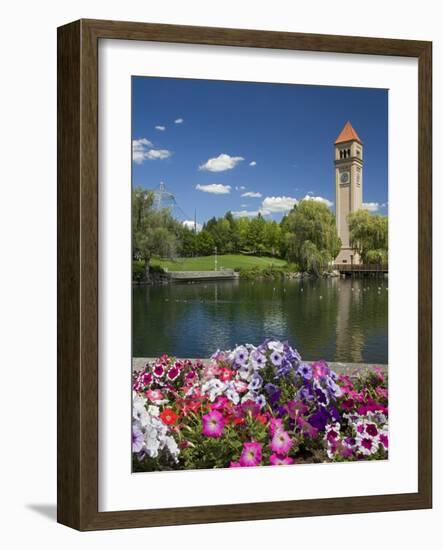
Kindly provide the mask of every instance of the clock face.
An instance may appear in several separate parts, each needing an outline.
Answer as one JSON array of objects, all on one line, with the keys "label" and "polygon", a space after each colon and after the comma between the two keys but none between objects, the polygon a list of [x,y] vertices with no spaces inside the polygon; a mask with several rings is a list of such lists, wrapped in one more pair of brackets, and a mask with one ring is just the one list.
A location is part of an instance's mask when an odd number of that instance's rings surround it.
[{"label": "clock face", "polygon": [[349,181],[349,172],[343,172],[340,177],[341,184],[342,183],[348,183]]}]

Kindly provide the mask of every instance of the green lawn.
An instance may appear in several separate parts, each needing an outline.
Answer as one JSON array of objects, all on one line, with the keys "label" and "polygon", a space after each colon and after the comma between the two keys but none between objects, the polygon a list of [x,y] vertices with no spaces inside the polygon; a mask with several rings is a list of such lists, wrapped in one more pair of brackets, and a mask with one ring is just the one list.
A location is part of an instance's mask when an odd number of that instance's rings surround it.
[{"label": "green lawn", "polygon": [[[217,261],[218,269],[223,268],[248,268],[259,267],[264,268],[272,266],[277,267],[284,267],[287,261],[270,257],[263,257],[229,254],[227,255],[221,255],[217,257]],[[209,271],[214,270],[214,255],[208,256],[178,259],[175,261],[153,259],[151,265],[160,265],[170,271]]]}]

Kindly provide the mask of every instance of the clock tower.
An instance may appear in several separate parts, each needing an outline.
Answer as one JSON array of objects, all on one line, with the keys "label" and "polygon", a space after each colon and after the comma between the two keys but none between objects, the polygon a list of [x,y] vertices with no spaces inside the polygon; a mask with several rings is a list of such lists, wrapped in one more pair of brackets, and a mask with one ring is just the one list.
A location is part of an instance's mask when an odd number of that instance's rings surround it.
[{"label": "clock tower", "polygon": [[362,208],[363,164],[363,143],[349,121],[348,120],[335,142],[335,170],[336,192],[336,222],[338,234],[342,242],[342,247],[335,261],[338,264],[348,263],[353,264],[360,263],[360,259],[357,253],[350,247],[349,236],[349,229],[347,219],[348,214]]}]

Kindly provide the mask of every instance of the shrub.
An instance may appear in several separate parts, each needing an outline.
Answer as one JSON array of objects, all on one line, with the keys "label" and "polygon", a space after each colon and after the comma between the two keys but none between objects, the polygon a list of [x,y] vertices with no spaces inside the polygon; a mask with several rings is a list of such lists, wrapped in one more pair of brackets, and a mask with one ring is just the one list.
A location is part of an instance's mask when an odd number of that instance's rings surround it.
[{"label": "shrub", "polygon": [[145,266],[143,261],[139,260],[136,260],[132,262],[132,278],[133,282],[141,283],[145,281]]},{"label": "shrub", "polygon": [[161,273],[159,274],[165,273],[165,271],[160,265],[156,264],[152,265],[151,264],[149,270],[151,274],[157,273]]}]

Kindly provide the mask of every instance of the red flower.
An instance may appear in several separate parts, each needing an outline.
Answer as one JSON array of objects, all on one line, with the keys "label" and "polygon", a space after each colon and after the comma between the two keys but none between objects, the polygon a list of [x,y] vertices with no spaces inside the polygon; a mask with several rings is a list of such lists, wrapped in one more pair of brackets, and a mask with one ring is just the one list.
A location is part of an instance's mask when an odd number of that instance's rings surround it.
[{"label": "red flower", "polygon": [[256,418],[262,425],[266,425],[268,420],[266,414],[258,414]]},{"label": "red flower", "polygon": [[161,412],[160,417],[164,424],[168,425],[172,425],[176,423],[178,416],[172,409],[164,409],[162,413]]},{"label": "red flower", "polygon": [[234,418],[233,419],[233,424],[236,425],[241,425],[245,423],[245,419],[244,418],[236,417]]},{"label": "red flower", "polygon": [[230,380],[233,378],[234,374],[235,373],[231,370],[226,368],[223,368],[219,376],[220,379],[225,382]]}]

